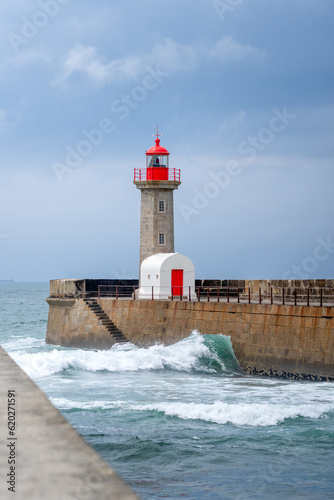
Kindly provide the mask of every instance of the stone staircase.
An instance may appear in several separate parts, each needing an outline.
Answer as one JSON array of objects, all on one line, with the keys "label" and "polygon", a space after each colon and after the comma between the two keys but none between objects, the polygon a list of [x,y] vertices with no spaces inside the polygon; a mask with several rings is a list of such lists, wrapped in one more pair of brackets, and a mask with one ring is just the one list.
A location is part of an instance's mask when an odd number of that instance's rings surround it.
[{"label": "stone staircase", "polygon": [[124,343],[128,342],[128,341],[121,331],[117,327],[110,319],[107,315],[99,305],[95,299],[84,299],[84,301],[91,311],[93,311],[95,315],[98,319],[105,327],[108,331],[114,338],[117,343]]}]

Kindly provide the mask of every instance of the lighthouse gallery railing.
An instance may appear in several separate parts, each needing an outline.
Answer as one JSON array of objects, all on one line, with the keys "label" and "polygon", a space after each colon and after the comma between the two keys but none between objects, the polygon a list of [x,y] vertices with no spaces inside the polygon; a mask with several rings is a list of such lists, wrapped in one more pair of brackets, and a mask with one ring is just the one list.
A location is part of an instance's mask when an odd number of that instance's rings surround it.
[{"label": "lighthouse gallery railing", "polygon": [[[153,179],[148,179],[147,173],[148,169],[144,168],[145,169],[134,169],[134,181],[144,181],[151,180]],[[165,180],[171,181],[180,182],[180,169],[170,168],[168,168],[168,176]],[[154,167],[158,169],[164,167]]]}]

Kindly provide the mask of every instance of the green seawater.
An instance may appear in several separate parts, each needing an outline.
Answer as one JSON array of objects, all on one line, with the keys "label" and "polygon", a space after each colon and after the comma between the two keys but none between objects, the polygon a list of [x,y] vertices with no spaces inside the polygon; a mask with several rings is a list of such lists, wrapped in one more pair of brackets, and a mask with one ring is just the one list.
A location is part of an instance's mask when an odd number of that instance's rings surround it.
[{"label": "green seawater", "polygon": [[247,376],[241,370],[235,357],[229,336],[201,335],[199,331],[173,346],[156,345],[145,350],[129,344],[114,347],[108,351],[70,349],[45,345],[48,308],[45,299],[48,295],[48,283],[0,283],[0,341],[2,346],[39,386],[76,429],[143,499],[311,499],[334,499],[333,465],[334,461],[334,383],[299,382]]}]

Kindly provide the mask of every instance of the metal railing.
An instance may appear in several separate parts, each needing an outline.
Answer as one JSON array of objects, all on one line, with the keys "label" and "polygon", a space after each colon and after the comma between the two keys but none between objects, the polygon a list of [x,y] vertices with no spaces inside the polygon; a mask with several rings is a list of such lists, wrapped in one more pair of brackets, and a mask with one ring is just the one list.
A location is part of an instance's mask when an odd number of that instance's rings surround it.
[{"label": "metal railing", "polygon": [[[145,181],[150,180],[152,179],[147,179],[147,168],[143,168],[145,169],[134,169],[134,181]],[[163,180],[165,180],[179,182],[180,182],[180,169],[170,168],[168,168],[168,178]],[[159,168],[161,167],[157,167],[155,168]]]},{"label": "metal railing", "polygon": [[98,285],[97,296],[99,300],[102,297],[108,297],[115,298],[117,301],[119,298],[123,298],[127,299],[132,298],[134,301],[136,298],[136,289],[139,288],[135,286],[109,285]]},{"label": "metal railing", "polygon": [[97,296],[97,298],[108,297],[116,300],[123,299],[131,299],[170,300],[185,301],[239,303],[243,304],[282,305],[319,306],[334,307],[334,291],[324,294],[322,289],[317,293],[311,288],[283,288],[274,287],[263,289],[261,288],[255,289],[248,287],[206,287],[202,286],[196,287],[184,287],[180,286],[166,287],[155,286],[143,287],[129,286],[111,285],[99,285],[97,292],[92,294]]}]

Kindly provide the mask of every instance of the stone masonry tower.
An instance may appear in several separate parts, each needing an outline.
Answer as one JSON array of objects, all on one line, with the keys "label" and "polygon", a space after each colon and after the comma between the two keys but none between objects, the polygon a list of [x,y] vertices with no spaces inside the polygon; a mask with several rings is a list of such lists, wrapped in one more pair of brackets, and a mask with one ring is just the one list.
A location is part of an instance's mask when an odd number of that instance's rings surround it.
[{"label": "stone masonry tower", "polygon": [[180,184],[180,170],[169,167],[169,153],[166,148],[160,146],[160,142],[159,135],[157,130],[155,145],[146,152],[146,169],[134,169],[134,183],[137,188],[141,190],[141,209],[140,232],[140,264],[148,257],[157,253],[174,253],[174,219],[173,192]]}]

